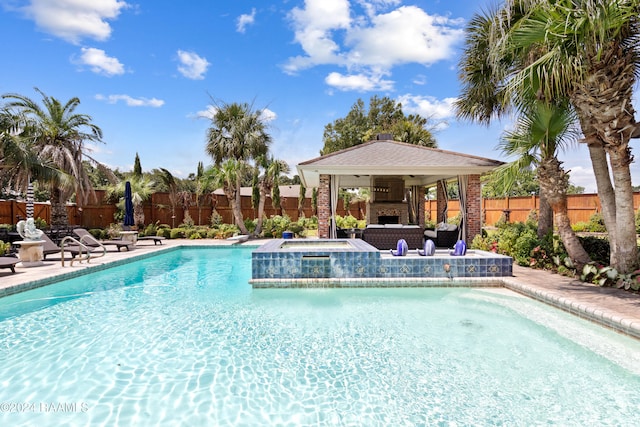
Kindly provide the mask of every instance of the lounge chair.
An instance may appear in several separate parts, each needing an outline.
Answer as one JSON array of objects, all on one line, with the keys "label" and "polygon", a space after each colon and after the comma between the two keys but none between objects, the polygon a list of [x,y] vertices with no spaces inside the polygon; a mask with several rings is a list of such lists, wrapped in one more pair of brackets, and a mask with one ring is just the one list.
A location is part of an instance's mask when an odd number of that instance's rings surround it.
[{"label": "lounge chair", "polygon": [[0,268],[9,268],[13,274],[14,272],[15,274],[15,265],[21,261],[17,258],[9,256],[1,256],[0,259]]},{"label": "lounge chair", "polygon": [[162,241],[165,240],[165,237],[161,236],[142,236],[144,237],[139,237],[138,236],[137,241],[153,241],[154,243],[154,245],[161,244],[162,246]]},{"label": "lounge chair", "polygon": [[[43,258],[46,259],[47,255],[56,254],[62,254],[63,252],[61,247],[54,243],[48,235],[44,234],[40,237],[43,242]],[[65,246],[64,251],[69,253],[73,259],[80,253],[85,252],[86,254],[86,250],[82,250],[76,245],[69,246]],[[92,250],[89,247],[88,250]]]},{"label": "lounge chair", "polygon": [[127,240],[98,240],[93,237],[86,229],[80,228],[76,228],[72,231],[78,236],[81,243],[91,248],[95,248],[107,246],[116,246],[119,252],[123,247],[130,251],[131,249],[132,242]]}]

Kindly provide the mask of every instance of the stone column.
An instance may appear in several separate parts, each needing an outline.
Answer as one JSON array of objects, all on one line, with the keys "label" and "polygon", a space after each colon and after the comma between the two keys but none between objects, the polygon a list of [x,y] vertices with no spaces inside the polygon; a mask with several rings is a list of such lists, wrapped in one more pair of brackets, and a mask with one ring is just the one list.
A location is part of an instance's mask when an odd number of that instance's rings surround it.
[{"label": "stone column", "polygon": [[466,231],[467,235],[465,240],[469,245],[475,236],[481,234],[482,220],[482,214],[481,210],[482,202],[480,175],[469,175],[468,178],[467,192],[466,209],[466,220],[467,218]]},{"label": "stone column", "polygon": [[330,175],[325,174],[321,174],[319,178],[320,182],[318,189],[317,203],[318,219],[318,234],[319,238],[329,238],[330,230],[331,211],[330,204]]}]

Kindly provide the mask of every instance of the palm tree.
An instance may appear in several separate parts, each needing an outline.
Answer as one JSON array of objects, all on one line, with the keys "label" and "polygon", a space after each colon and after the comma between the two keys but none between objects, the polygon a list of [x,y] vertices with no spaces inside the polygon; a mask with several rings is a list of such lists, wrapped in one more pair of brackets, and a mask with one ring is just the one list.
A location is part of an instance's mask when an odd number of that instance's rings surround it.
[{"label": "palm tree", "polygon": [[218,166],[215,166],[205,172],[205,175],[215,187],[223,189],[225,195],[230,203],[235,220],[238,227],[243,234],[249,234],[247,229],[242,219],[241,205],[239,199],[240,187],[237,185],[239,177],[243,175],[247,167],[247,163],[234,159],[228,159]]},{"label": "palm tree", "polygon": [[0,114],[0,177],[5,184],[14,189],[24,192],[32,185],[32,180],[39,180],[45,182],[55,182],[64,187],[72,186],[72,178],[57,168],[45,159],[40,156],[40,152],[34,148],[34,140],[26,136],[24,131],[27,124],[21,117],[15,115],[7,109],[1,109]]},{"label": "palm tree", "polygon": [[168,188],[169,194],[169,200],[171,208],[172,217],[172,228],[175,228],[175,217],[176,219],[175,210],[177,206],[179,201],[178,190],[178,186],[177,182],[175,178],[170,171],[164,168],[160,168],[161,174],[160,176],[164,185]]},{"label": "palm tree", "polygon": [[535,102],[525,113],[520,115],[515,130],[505,133],[501,142],[500,147],[505,154],[517,156],[517,160],[507,165],[502,171],[502,178],[508,183],[515,180],[519,172],[532,166],[536,166],[541,195],[544,195],[553,210],[560,237],[571,260],[578,270],[591,261],[589,256],[572,229],[567,208],[567,190],[569,182],[569,176],[562,168],[557,153],[565,140],[571,137],[573,133],[571,128],[575,122],[575,115],[566,104],[558,105]]},{"label": "palm tree", "polygon": [[97,125],[93,124],[90,116],[83,114],[74,113],[81,101],[75,96],[64,104],[55,98],[46,95],[37,88],[35,89],[42,97],[43,109],[38,103],[23,95],[11,93],[3,95],[3,98],[11,100],[7,103],[8,108],[16,109],[24,118],[27,123],[23,131],[24,136],[33,139],[32,148],[38,152],[40,157],[60,170],[73,177],[73,191],[69,190],[56,181],[48,181],[51,194],[51,225],[65,226],[69,224],[65,204],[72,192],[75,192],[78,200],[83,202],[92,189],[90,178],[83,166],[83,160],[87,160],[97,165],[102,166],[88,154],[84,141],[92,141],[99,142],[102,138],[102,131]]},{"label": "palm tree", "polygon": [[261,156],[266,155],[271,141],[271,136],[267,133],[266,126],[260,110],[254,112],[250,104],[231,103],[218,107],[207,132],[207,140],[206,151],[213,159],[216,166],[220,166],[224,162],[230,160],[236,161],[227,165],[227,169],[234,168],[226,171],[234,174],[235,182],[226,184],[231,186],[228,191],[233,194],[235,198],[234,202],[238,209],[233,211],[236,224],[244,234],[248,234],[244,223],[241,208],[240,189],[244,173],[248,170],[247,163]]},{"label": "palm tree", "polygon": [[611,264],[624,274],[633,271],[638,264],[638,253],[634,221],[633,195],[629,165],[633,161],[628,139],[637,132],[631,100],[640,58],[639,0],[586,0],[578,2],[567,0],[508,0],[501,9],[473,18],[468,29],[467,44],[461,65],[464,90],[457,104],[459,115],[485,123],[508,110],[510,103],[517,106],[525,99],[537,98],[541,100],[568,99],[576,111],[590,154],[611,246]]},{"label": "palm tree", "polygon": [[274,195],[279,197],[279,193],[273,193],[279,184],[280,175],[289,173],[289,166],[285,161],[268,157],[261,156],[257,162],[263,172],[258,178],[257,186],[259,194],[258,208],[256,226],[254,233],[256,235],[261,234],[264,217],[264,212],[267,193],[271,193],[274,209],[279,202],[276,202]]},{"label": "palm tree", "polygon": [[198,211],[198,225],[202,225],[202,221],[201,214],[202,209],[205,205],[211,198],[211,190],[209,181],[205,178],[204,173],[204,167],[202,162],[198,162],[197,171],[195,178],[194,201],[197,207]]},{"label": "palm tree", "polygon": [[[153,194],[155,185],[149,178],[144,176],[138,177],[132,174],[128,179],[131,186],[132,199],[134,210],[134,222],[138,229],[143,229],[145,224],[145,217],[143,207],[143,203]],[[111,199],[115,197],[122,198],[124,195],[125,186],[127,180],[123,180],[106,188],[105,199]]]}]

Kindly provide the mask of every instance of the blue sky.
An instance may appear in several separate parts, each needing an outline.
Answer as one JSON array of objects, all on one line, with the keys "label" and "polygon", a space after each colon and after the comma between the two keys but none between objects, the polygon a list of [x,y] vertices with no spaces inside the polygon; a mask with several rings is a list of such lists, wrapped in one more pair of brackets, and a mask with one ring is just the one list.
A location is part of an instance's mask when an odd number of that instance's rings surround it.
[{"label": "blue sky", "polygon": [[[402,102],[405,113],[418,113],[440,123],[436,137],[440,148],[508,161],[495,149],[500,135],[509,122],[498,123],[489,128],[455,120],[451,104],[459,92],[457,65],[464,35],[463,28],[472,15],[490,4],[489,0],[408,1],[396,0],[255,0],[177,1],[159,0],[0,0],[0,39],[4,40],[0,82],[0,93],[18,93],[39,99],[34,86],[64,102],[75,95],[82,100],[77,112],[89,114],[104,131],[104,143],[94,147],[94,158],[120,171],[130,171],[137,151],[145,171],[164,166],[180,178],[196,171],[197,162],[211,163],[204,150],[206,129],[213,102],[251,102],[256,109],[265,109],[275,156],[288,162],[294,172],[296,163],[316,157],[322,147],[323,126],[345,116],[359,97],[367,103],[371,95],[386,96]],[[596,191],[586,147],[578,146],[563,156],[564,166],[571,171],[571,182]],[[633,166],[634,184],[638,183],[639,169]]]}]

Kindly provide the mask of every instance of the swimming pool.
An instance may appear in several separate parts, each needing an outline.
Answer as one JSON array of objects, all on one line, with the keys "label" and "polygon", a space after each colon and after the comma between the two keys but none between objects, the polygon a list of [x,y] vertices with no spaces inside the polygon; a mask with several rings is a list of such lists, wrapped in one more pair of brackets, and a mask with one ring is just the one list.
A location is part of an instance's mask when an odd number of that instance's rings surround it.
[{"label": "swimming pool", "polygon": [[505,290],[469,289],[252,289],[248,283],[251,273],[251,248],[181,249],[60,283],[0,299],[0,373],[3,401],[38,406],[5,407],[0,413],[0,425],[256,425],[466,425],[634,425],[640,403],[640,343]]}]

